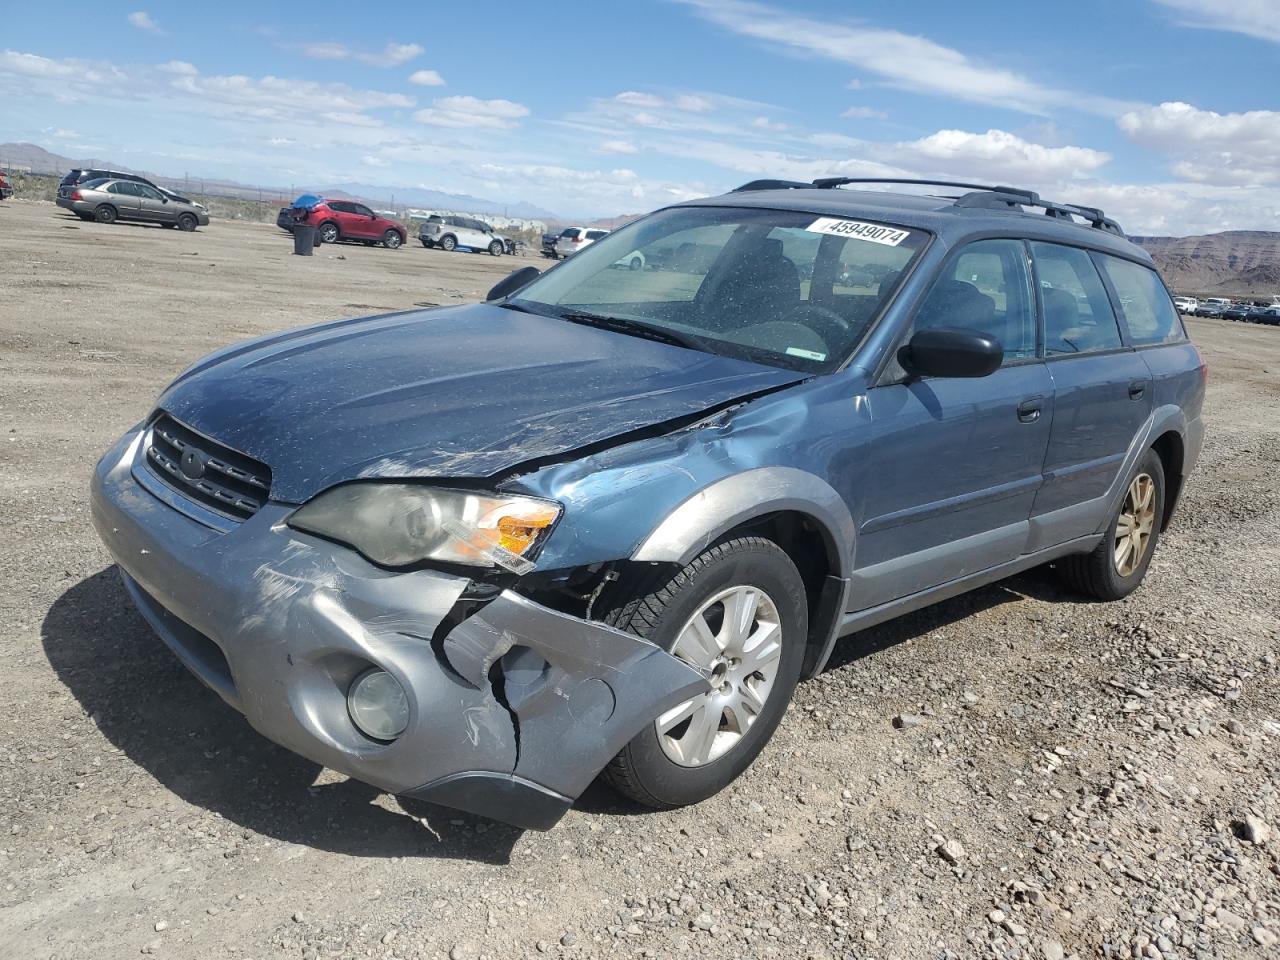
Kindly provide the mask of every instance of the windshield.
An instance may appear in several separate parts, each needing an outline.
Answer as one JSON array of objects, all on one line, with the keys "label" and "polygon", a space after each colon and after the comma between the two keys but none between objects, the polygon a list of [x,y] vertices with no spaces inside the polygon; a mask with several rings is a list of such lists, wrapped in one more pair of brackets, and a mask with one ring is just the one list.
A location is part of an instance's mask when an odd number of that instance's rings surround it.
[{"label": "windshield", "polygon": [[668,331],[681,345],[792,369],[819,372],[835,368],[858,346],[905,271],[928,242],[926,232],[809,213],[746,208],[691,207],[665,209],[598,240],[521,290],[512,305],[570,319],[606,320],[644,330]]}]

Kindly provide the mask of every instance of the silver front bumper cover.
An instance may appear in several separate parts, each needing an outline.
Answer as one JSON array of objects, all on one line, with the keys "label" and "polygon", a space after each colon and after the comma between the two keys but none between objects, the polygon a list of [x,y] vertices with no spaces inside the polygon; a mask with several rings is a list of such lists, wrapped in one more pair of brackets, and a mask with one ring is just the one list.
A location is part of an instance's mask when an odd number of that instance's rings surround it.
[{"label": "silver front bumper cover", "polygon": [[[92,482],[92,517],[141,613],[192,672],[236,709],[263,735],[307,758],[390,792],[421,797],[528,827],[549,828],[626,743],[662,712],[708,688],[704,676],[646,640],[553,610],[507,590],[463,617],[466,578],[431,570],[392,572],[372,565],[349,549],[295,532],[283,524],[292,507],[273,502],[230,531],[214,530],[154,495],[136,477],[147,478],[140,429],[129,432],[99,463]],[[411,716],[405,733],[390,745],[367,739],[347,716],[346,692],[353,679],[373,664],[395,676],[408,695]]]}]

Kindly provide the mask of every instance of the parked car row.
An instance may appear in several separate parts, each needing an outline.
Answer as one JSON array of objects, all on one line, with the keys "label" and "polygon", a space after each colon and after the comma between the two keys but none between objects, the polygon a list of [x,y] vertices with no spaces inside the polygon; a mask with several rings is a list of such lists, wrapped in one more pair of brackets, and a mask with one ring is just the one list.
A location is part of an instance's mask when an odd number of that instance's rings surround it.
[{"label": "parked car row", "polygon": [[1280,301],[1264,305],[1251,302],[1235,303],[1225,298],[1211,298],[1198,300],[1194,298],[1176,297],[1175,303],[1181,313],[1199,317],[1223,319],[1239,322],[1249,322],[1267,325],[1280,325]]}]

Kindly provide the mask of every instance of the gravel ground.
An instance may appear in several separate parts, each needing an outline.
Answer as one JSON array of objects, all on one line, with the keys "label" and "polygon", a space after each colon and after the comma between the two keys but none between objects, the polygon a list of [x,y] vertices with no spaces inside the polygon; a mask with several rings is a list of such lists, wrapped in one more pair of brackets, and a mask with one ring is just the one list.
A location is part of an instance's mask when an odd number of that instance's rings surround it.
[{"label": "gravel ground", "polygon": [[87,517],[86,486],[92,463],[184,365],[218,345],[283,326],[415,305],[473,300],[519,261],[408,248],[323,247],[313,259],[290,257],[290,240],[271,227],[219,222],[192,235],[138,226],[82,224],[46,203],[9,201],[0,206],[0,511],[6,538],[0,562],[0,671],[7,693],[0,714],[0,956],[20,958],[191,957],[862,957],[1274,957],[1280,954],[1280,517],[1279,330],[1210,321],[1190,321],[1211,366],[1207,448],[1141,590],[1121,604],[1090,604],[1062,591],[1050,571],[1035,571],[845,640],[825,674],[802,687],[776,738],[745,779],[699,807],[666,813],[641,812],[594,786],[555,831],[539,835],[379,794],[272,746],[184,671],[132,610]]}]

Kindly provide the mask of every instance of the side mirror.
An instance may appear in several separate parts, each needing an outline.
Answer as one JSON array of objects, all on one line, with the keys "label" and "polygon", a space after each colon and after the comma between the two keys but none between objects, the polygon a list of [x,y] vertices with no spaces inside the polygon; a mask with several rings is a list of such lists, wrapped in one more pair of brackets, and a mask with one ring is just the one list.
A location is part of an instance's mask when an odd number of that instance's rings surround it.
[{"label": "side mirror", "polygon": [[541,272],[535,267],[527,266],[514,271],[494,285],[488,292],[485,299],[489,302],[506,298],[513,294],[539,276]]},{"label": "side mirror", "polygon": [[899,360],[907,371],[916,375],[952,378],[978,378],[988,376],[1002,365],[1004,353],[1002,345],[993,337],[966,329],[936,328],[917,331],[899,352]]}]

